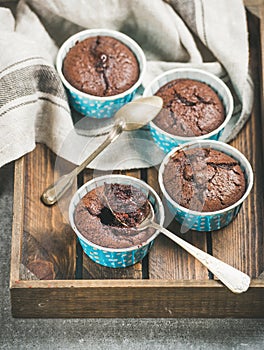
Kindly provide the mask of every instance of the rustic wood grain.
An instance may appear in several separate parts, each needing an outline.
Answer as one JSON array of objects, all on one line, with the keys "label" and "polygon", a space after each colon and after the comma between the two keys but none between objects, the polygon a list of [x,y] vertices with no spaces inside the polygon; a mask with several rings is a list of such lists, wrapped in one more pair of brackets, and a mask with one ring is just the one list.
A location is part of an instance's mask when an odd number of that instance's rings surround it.
[{"label": "rustic wood grain", "polygon": [[[43,145],[38,144],[34,151],[25,156],[25,177],[24,202],[23,248],[21,262],[32,272],[39,278],[51,279],[55,278],[66,279],[74,277],[75,269],[75,236],[69,225],[65,221],[58,204],[51,207],[47,207],[40,201],[40,197],[44,189],[49,185],[54,182],[54,178],[60,175],[53,170],[56,156]],[[20,189],[14,189],[19,193]]]},{"label": "rustic wood grain", "polygon": [[[28,232],[24,231],[23,238],[22,255],[21,268],[20,266],[21,275],[23,274],[23,279],[29,279],[30,275],[32,280],[36,278],[42,280],[42,279],[51,280],[56,278],[57,270],[55,273],[55,263],[52,257],[46,249],[42,247],[41,243],[38,242],[35,237]],[[28,274],[31,272],[32,275]],[[26,276],[24,276],[25,272]]]},{"label": "rustic wood grain", "polygon": [[259,50],[259,40],[258,31],[259,33],[258,21],[252,15],[248,14],[250,18],[249,24],[250,34],[250,43],[251,61],[253,80],[255,83],[255,101],[252,116],[237,138],[231,144],[238,149],[247,157],[251,164],[254,172],[255,182],[252,192],[243,204],[242,208],[237,217],[230,225],[222,230],[212,233],[212,242],[213,254],[217,257],[248,274],[252,277],[258,277],[264,270],[263,220],[263,156],[262,152],[263,132],[260,117],[260,104],[261,96],[259,95],[260,87],[258,82],[258,78],[261,73],[261,67],[255,64],[259,57],[257,57]]},{"label": "rustic wood grain", "polygon": [[252,287],[247,293],[236,295],[229,291],[218,282],[212,280],[204,281],[173,281],[163,280],[161,289],[160,281],[150,280],[136,280],[84,281],[20,281],[12,291],[13,316],[18,317],[63,317],[67,318],[78,317],[154,317],[165,317],[169,318],[176,317],[239,317],[248,318],[264,316],[264,296],[263,289],[264,283],[253,282]]},{"label": "rustic wood grain", "polygon": [[[83,278],[86,279],[126,279],[130,278],[131,279],[142,279],[142,263],[140,262],[132,266],[125,268],[115,268],[115,269],[102,266],[92,261],[87,255],[83,253]],[[132,170],[130,171],[115,171],[114,174],[124,174],[138,178],[140,178],[140,170]],[[93,178],[94,170],[86,170],[83,177],[83,181],[84,183],[88,181]],[[96,176],[100,176],[100,174],[106,174],[102,172],[96,171]]]},{"label": "rustic wood grain", "polygon": [[22,251],[23,228],[24,224],[24,198],[25,176],[25,157],[22,157],[15,162],[14,187],[13,211],[12,236],[11,254],[10,275],[10,286],[15,281],[22,279],[23,275],[20,274],[20,270]]},{"label": "rustic wood grain", "polygon": [[[154,279],[208,279],[208,270],[189,254],[161,233],[157,238],[149,254],[149,278]],[[172,216],[164,203],[166,215],[165,227],[169,223],[168,229],[181,237],[187,241],[203,250],[207,251],[206,233],[199,233],[194,231],[190,231],[184,234],[180,234],[180,226],[176,221],[172,219]],[[152,168],[148,170],[148,182],[156,191],[162,199],[162,195],[158,184],[158,172],[156,168]]]}]

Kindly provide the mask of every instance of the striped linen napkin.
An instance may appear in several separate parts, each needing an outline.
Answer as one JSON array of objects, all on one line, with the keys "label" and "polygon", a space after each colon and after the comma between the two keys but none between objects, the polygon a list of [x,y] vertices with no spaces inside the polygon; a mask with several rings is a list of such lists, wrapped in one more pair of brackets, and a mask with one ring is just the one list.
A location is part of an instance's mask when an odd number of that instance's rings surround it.
[{"label": "striped linen napkin", "polygon": [[[187,1],[173,0],[146,0],[142,1],[110,0],[87,1],[59,0],[40,1],[34,0],[23,1],[4,1],[5,7],[0,7],[0,164],[1,166],[33,150],[37,141],[43,143],[57,154],[74,163],[78,164],[104,140],[105,136],[88,136],[83,132],[81,123],[74,124],[78,118],[70,110],[65,92],[54,66],[57,51],[62,42],[71,35],[86,28],[107,28],[121,31],[135,39],[142,47],[147,57],[147,71],[144,81],[144,86],[157,75],[169,69],[180,67],[198,67],[209,71],[219,76],[232,87],[232,91],[236,96],[234,113],[221,139],[229,143],[239,132],[250,115],[253,102],[253,86],[248,70],[249,61],[247,24],[245,10],[242,0],[191,0]],[[124,169],[152,166],[159,163],[165,155],[154,145],[148,130],[144,130],[122,135],[119,140],[93,162],[90,167],[103,170]]]}]

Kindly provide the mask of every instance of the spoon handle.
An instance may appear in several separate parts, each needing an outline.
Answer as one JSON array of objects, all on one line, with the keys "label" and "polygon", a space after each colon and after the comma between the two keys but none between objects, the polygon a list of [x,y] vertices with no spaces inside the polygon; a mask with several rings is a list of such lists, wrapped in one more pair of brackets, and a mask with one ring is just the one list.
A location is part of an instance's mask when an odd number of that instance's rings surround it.
[{"label": "spoon handle", "polygon": [[86,168],[86,166],[90,163],[110,144],[115,141],[122,132],[123,128],[121,123],[118,123],[113,126],[104,142],[88,157],[78,166],[71,171],[71,172],[60,177],[55,183],[50,185],[42,194],[41,199],[45,205],[51,206],[56,203],[62,196],[71,186],[75,177],[82,171]]},{"label": "spoon handle", "polygon": [[169,238],[175,242],[198,260],[205,266],[224,284],[234,293],[240,293],[244,292],[249,288],[250,282],[250,277],[244,273],[229,265],[205,252],[197,248],[174,234],[153,221],[150,221],[149,225],[156,229],[160,231]]}]

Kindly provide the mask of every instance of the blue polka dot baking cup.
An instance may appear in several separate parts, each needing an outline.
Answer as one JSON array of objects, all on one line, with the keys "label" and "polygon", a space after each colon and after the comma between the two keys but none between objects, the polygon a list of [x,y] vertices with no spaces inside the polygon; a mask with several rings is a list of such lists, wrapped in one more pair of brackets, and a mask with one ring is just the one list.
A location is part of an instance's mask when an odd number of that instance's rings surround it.
[{"label": "blue polka dot baking cup", "polygon": [[[199,231],[213,231],[218,230],[228,225],[237,215],[244,201],[251,191],[253,184],[253,173],[252,168],[249,162],[243,154],[235,148],[223,142],[211,140],[202,140],[198,142],[196,141],[184,144],[173,149],[167,154],[161,164],[159,171],[159,184],[163,195],[168,205],[169,209],[177,221],[184,226],[183,232],[189,229]],[[177,151],[191,149],[193,148],[211,148],[222,152],[230,156],[234,159],[237,160],[244,173],[246,181],[246,189],[244,194],[237,202],[232,205],[220,210],[212,212],[205,212],[188,209],[175,202],[168,193],[163,179],[163,175],[165,167],[169,160]]]},{"label": "blue polka dot baking cup", "polygon": [[83,249],[83,250],[88,257],[95,262],[101,265],[114,268],[126,267],[134,264],[142,260],[149,251],[155,239],[159,233],[159,231],[155,231],[152,236],[148,238],[145,242],[141,242],[137,246],[133,246],[126,248],[110,248],[97,245],[87,240],[77,228],[75,224],[74,216],[75,210],[80,200],[89,192],[99,186],[101,186],[105,183],[115,183],[127,185],[131,185],[139,189],[148,196],[148,198],[152,205],[154,210],[157,222],[163,225],[164,221],[164,209],[161,200],[155,191],[147,184],[143,181],[126,175],[105,175],[93,179],[84,184],[74,195],[70,203],[69,210],[69,218],[71,226],[76,234]]},{"label": "blue polka dot baking cup", "polygon": [[229,89],[221,79],[214,75],[201,69],[189,68],[180,68],[176,69],[170,70],[155,78],[146,88],[143,95],[145,97],[154,95],[160,88],[169,82],[176,79],[190,79],[199,81],[205,83],[209,86],[216,92],[223,104],[225,112],[225,120],[221,125],[210,133],[199,136],[187,137],[174,135],[167,132],[158,127],[153,121],[149,123],[150,131],[153,138],[157,145],[166,153],[170,152],[175,147],[183,144],[187,142],[197,141],[206,139],[215,140],[219,139],[231,117],[233,112],[234,104],[232,95]]},{"label": "blue polka dot baking cup", "polygon": [[[123,105],[131,101],[134,97],[137,91],[140,90],[142,81],[146,68],[146,59],[143,51],[135,41],[123,33],[117,31],[105,29],[90,29],[79,32],[67,39],[59,49],[56,61],[56,65],[58,73],[67,91],[70,105],[78,112],[86,117],[99,118],[99,119],[112,117]],[[77,41],[81,41],[89,37],[98,36],[96,35],[106,36],[110,36],[120,41],[132,50],[136,57],[139,64],[140,73],[137,82],[130,88],[122,93],[112,96],[103,97],[91,95],[78,90],[69,83],[65,78],[62,72],[63,61],[71,47],[75,45]]]}]

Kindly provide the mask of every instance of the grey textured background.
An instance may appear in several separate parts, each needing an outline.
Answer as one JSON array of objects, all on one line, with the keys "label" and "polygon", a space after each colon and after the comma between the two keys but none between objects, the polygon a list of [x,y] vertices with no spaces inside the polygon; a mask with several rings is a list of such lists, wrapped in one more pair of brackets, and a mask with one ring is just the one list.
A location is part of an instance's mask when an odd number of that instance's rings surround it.
[{"label": "grey textured background", "polygon": [[0,349],[44,349],[90,349],[94,350],[103,349],[111,350],[126,349],[140,349],[144,350],[169,349],[242,349],[264,350],[264,319],[256,320],[250,319],[128,319],[12,319],[10,308],[9,283],[13,194],[13,164],[9,164],[0,169],[0,216],[1,220],[0,231],[0,272],[1,310],[0,333]]}]

